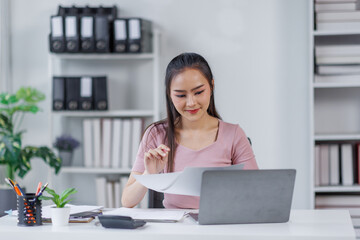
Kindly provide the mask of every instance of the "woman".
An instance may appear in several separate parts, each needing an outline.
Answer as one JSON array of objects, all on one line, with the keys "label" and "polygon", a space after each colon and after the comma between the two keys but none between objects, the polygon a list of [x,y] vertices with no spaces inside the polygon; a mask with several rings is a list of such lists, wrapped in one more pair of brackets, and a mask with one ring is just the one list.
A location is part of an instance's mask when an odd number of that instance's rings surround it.
[{"label": "woman", "polygon": [[[195,53],[183,53],[173,59],[167,67],[165,80],[166,92],[167,118],[151,125],[145,132],[139,148],[138,154],[127,184],[122,194],[122,203],[124,207],[134,207],[142,200],[148,189],[135,180],[134,175],[141,174],[152,174],[181,171],[186,167],[213,167],[226,166],[243,163],[245,169],[258,169],[256,161],[250,144],[243,130],[237,125],[223,122],[216,110],[214,99],[214,82],[211,70],[206,60],[201,56]],[[170,194],[165,194],[163,203],[166,208],[199,208],[199,197]]]}]

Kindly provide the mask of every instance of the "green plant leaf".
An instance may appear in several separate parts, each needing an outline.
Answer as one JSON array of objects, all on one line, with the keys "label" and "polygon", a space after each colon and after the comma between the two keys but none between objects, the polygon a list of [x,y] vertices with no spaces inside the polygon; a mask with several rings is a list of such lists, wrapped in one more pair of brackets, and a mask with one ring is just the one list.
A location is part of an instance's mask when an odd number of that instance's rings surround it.
[{"label": "green plant leaf", "polygon": [[45,191],[54,197],[57,197],[55,196],[59,197],[57,193],[56,195],[56,192],[52,189],[48,187],[45,189]]},{"label": "green plant leaf", "polygon": [[65,207],[66,204],[73,200],[74,199],[70,199],[66,201],[61,203],[59,207],[61,208]]},{"label": "green plant leaf", "polygon": [[60,200],[62,202],[66,200],[70,195],[75,193],[78,192],[74,189],[76,188],[70,188],[66,189],[61,195]]},{"label": "green plant leaf", "polygon": [[53,200],[53,198],[52,197],[44,196],[43,195],[38,198],[40,200]]}]

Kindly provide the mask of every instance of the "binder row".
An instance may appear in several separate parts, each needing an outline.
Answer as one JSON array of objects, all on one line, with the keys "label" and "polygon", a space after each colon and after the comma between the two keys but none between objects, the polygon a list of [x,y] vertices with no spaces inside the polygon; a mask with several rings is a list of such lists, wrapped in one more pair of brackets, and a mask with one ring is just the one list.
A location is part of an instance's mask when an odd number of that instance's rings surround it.
[{"label": "binder row", "polygon": [[139,53],[152,52],[152,22],[139,18],[117,18],[117,6],[105,7],[100,6],[95,8],[91,7],[74,7],[66,8],[59,6],[57,15],[50,17],[51,32],[49,36],[50,51],[56,53],[107,53],[111,52],[116,53]]},{"label": "binder row", "polygon": [[[96,205],[100,206],[104,206],[106,208],[119,208],[122,206],[121,203],[121,199],[122,193],[125,187],[128,180],[128,176],[122,176],[121,175],[119,179],[107,179],[106,177],[100,176],[102,177],[98,177],[95,179],[96,193],[96,197],[97,201]],[[144,198],[137,206],[137,207],[144,208],[148,208],[148,194],[146,194]]]},{"label": "binder row", "polygon": [[53,111],[72,110],[108,110],[107,85],[107,76],[55,76],[53,78],[53,97]]},{"label": "binder row", "polygon": [[360,184],[360,163],[360,143],[353,144],[349,143],[330,144],[315,144],[315,186],[322,186],[339,185],[350,186],[356,184]]},{"label": "binder row", "polygon": [[83,146],[84,166],[90,168],[94,167],[97,168],[122,168],[127,169],[131,168],[136,158],[144,125],[144,120],[140,118],[93,118],[91,119],[83,119]]}]

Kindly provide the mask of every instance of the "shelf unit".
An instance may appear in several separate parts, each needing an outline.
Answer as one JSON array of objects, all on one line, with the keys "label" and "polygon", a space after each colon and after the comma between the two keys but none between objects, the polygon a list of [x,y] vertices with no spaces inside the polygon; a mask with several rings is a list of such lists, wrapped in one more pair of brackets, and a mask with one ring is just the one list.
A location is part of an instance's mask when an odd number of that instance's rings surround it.
[{"label": "shelf unit", "polygon": [[[79,126],[84,118],[146,118],[145,125],[160,119],[160,105],[159,62],[160,54],[159,50],[160,42],[160,32],[154,29],[153,34],[153,53],[127,54],[119,54],[115,53],[103,54],[49,54],[49,78],[51,83],[49,92],[52,92],[52,77],[59,75],[80,75],[104,75],[108,76],[108,94],[109,110],[105,111],[52,111],[50,106],[49,122],[50,128],[49,136],[50,142],[54,142],[55,136],[68,131],[82,139],[82,134],[76,133],[76,130],[67,130],[75,125]],[[83,154],[81,148],[74,155],[74,166],[66,167],[62,167],[58,175],[51,174],[50,180],[57,188],[66,188],[71,186],[75,182],[79,184],[81,189],[85,189],[84,194],[93,193],[95,183],[94,181],[96,176],[106,176],[112,179],[125,175],[130,175],[131,169],[127,168],[88,168],[83,166]],[[94,196],[82,196],[77,200],[82,204],[96,204]],[[94,199],[91,202],[86,200],[90,198]],[[88,184],[93,180],[92,187]],[[130,101],[125,100],[132,97]],[[122,85],[118,85],[120,80]],[[123,91],[118,93],[118,89]]]},{"label": "shelf unit", "polygon": [[360,121],[358,121],[360,114],[360,99],[356,96],[360,96],[360,81],[353,83],[340,82],[322,83],[314,82],[314,77],[316,72],[315,55],[315,48],[316,44],[328,38],[340,37],[349,38],[360,38],[360,30],[318,31],[315,28],[315,15],[314,0],[309,0],[309,6],[310,20],[309,27],[310,31],[309,38],[309,83],[310,103],[309,107],[310,111],[310,160],[309,164],[310,180],[310,207],[315,209],[315,198],[317,194],[327,193],[340,195],[344,193],[360,193],[360,185],[342,186],[343,185],[333,186],[315,186],[315,143],[327,143],[332,142],[336,143],[349,142],[360,142]]}]

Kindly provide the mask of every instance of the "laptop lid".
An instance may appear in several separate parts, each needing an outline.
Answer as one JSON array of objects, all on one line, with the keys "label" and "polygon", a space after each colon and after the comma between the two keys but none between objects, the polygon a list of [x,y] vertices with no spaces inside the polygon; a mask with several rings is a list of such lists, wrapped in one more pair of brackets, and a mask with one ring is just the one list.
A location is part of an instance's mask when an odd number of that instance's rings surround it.
[{"label": "laptop lid", "polygon": [[296,171],[293,169],[281,169],[277,170],[215,170],[208,170],[203,173],[200,200],[198,224],[225,224],[248,223],[276,223],[287,222],[289,218],[292,200]]}]

